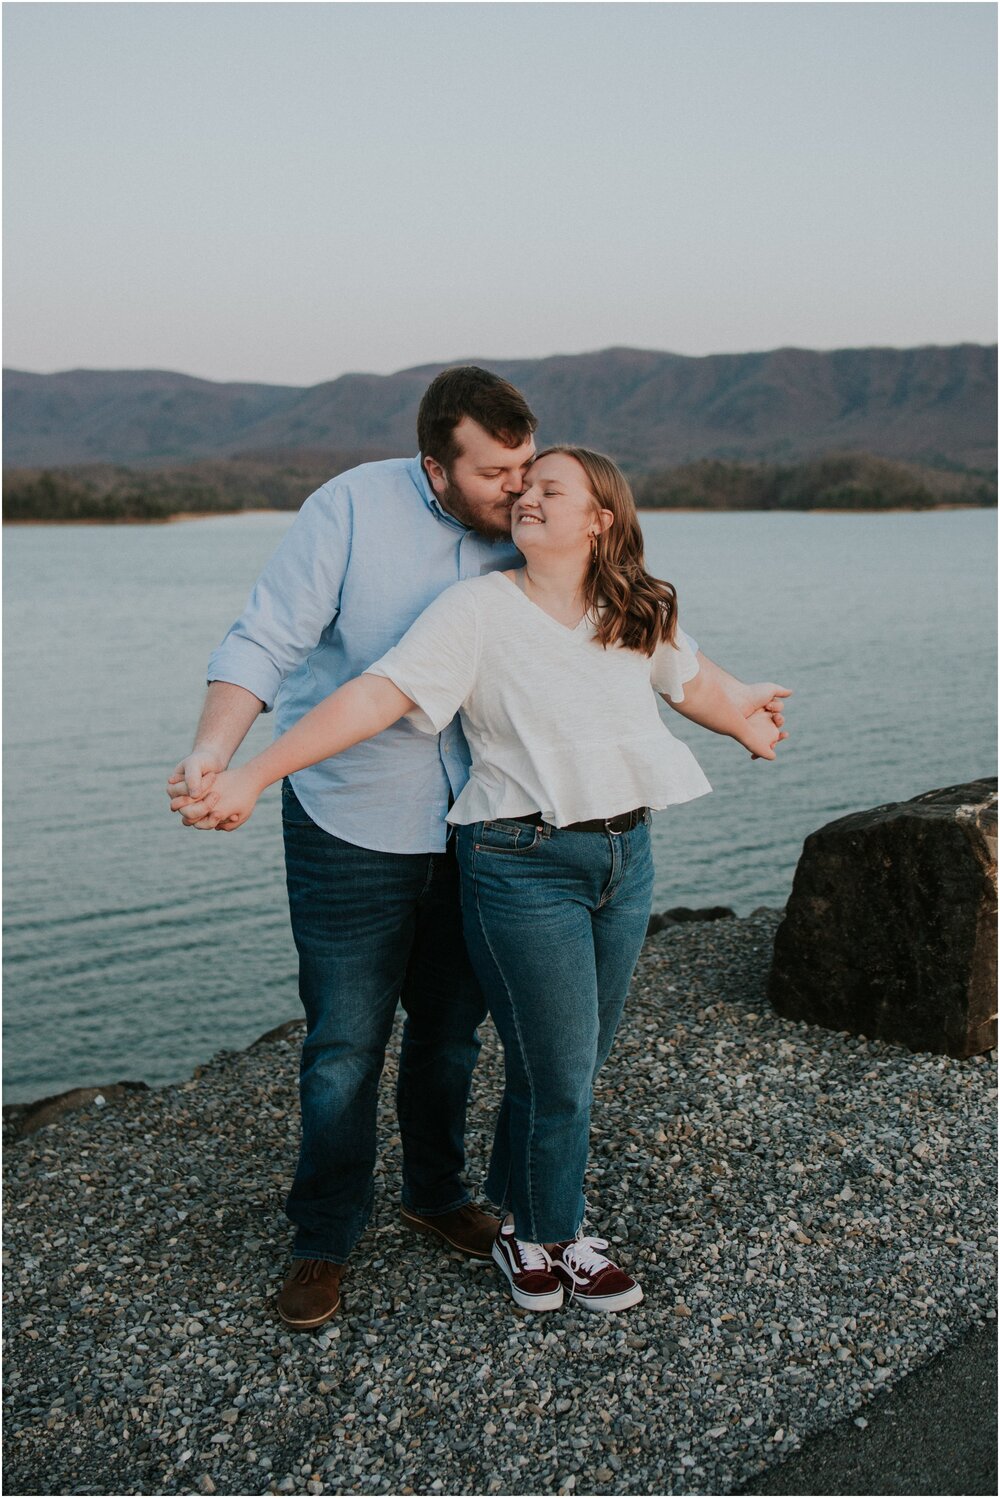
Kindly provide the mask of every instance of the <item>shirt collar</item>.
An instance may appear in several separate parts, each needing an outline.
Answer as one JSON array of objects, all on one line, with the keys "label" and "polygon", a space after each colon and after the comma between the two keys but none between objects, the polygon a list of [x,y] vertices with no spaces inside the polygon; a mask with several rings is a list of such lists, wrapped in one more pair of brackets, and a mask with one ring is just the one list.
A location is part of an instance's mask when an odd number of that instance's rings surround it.
[{"label": "shirt collar", "polygon": [[411,476],[426,506],[440,521],[464,531],[470,529],[443,508],[434,492],[423,464],[422,455],[418,453],[411,463]]}]

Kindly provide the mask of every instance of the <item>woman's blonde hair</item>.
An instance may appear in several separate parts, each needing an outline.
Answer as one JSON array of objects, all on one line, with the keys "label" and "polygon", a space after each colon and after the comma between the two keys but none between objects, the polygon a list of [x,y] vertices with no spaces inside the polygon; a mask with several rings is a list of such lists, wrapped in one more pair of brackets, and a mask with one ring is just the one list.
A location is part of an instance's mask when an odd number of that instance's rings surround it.
[{"label": "woman's blonde hair", "polygon": [[611,511],[614,522],[594,540],[591,564],[584,583],[585,606],[596,622],[595,638],[604,648],[615,643],[651,656],[660,643],[674,643],[677,625],[677,596],[672,584],[652,577],[645,569],[643,538],[633,495],[625,477],[611,459],[600,453],[577,446],[555,445],[539,453],[535,461],[551,454],[565,454],[575,459],[583,469],[597,508]]}]

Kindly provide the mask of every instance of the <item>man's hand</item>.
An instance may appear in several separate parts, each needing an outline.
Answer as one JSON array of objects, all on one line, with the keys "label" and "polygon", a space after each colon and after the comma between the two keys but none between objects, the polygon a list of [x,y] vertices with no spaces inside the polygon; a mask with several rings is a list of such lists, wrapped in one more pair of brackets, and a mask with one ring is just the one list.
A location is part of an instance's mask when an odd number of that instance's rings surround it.
[{"label": "man's hand", "polygon": [[167,796],[191,795],[196,798],[201,795],[203,787],[203,777],[224,770],[228,763],[215,751],[202,751],[194,750],[176,766],[168,779],[167,786]]},{"label": "man's hand", "polygon": [[[247,690],[232,683],[214,680],[209,685],[194,741],[195,747],[175,768],[168,780],[166,788],[172,812],[182,812],[205,795],[215,775],[226,768],[264,706],[263,701]],[[197,825],[183,815],[186,825]]]},{"label": "man's hand", "polygon": [[206,771],[201,775],[201,787],[199,796],[190,795],[186,782],[168,783],[168,791],[171,811],[180,813],[184,826],[198,826],[205,815],[204,804],[218,777],[219,772]]},{"label": "man's hand", "polygon": [[[170,799],[170,811],[185,813],[187,808],[194,803],[198,803],[211,787],[217,773],[225,769],[225,764],[217,752],[195,750],[174,769],[167,781],[166,792]],[[197,821],[184,814],[182,818],[186,825],[197,825]]]}]

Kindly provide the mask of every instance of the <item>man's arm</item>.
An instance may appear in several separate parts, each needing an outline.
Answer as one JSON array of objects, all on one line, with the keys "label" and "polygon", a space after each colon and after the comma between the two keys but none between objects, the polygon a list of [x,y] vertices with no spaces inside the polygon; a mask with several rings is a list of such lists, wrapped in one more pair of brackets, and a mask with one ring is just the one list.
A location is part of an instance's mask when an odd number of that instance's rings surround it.
[{"label": "man's arm", "polygon": [[171,799],[171,810],[179,810],[181,805],[173,806],[174,800],[183,801],[190,796],[196,799],[201,795],[204,776],[227,768],[234,754],[265,705],[261,700],[243,687],[223,681],[213,681],[209,685],[191,753],[175,767],[167,783],[167,792]]},{"label": "man's arm", "polygon": [[207,777],[208,787],[201,801],[181,807],[183,823],[203,829],[233,830],[247,820],[263,790],[283,777],[333,756],[383,731],[416,705],[390,679],[365,673],[340,687],[301,718],[267,748],[236,770]]},{"label": "man's arm", "polygon": [[166,784],[172,811],[180,810],[188,794],[196,798],[202,794],[204,775],[224,770],[260,712],[270,710],[281,681],[305,659],[339,612],[341,589],[350,551],[350,521],[348,496],[334,479],[308,498],[254,586],[243,612],[209,661],[210,684],[192,750],[175,768]]}]

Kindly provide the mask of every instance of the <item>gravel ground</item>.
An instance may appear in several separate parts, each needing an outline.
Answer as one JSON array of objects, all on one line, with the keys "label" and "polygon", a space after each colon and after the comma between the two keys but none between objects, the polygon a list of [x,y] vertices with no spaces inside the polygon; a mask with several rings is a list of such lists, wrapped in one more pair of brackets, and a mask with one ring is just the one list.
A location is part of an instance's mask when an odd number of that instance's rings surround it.
[{"label": "gravel ground", "polygon": [[[491,1265],[472,1263],[404,1230],[397,1220],[398,1143],[391,1110],[393,1061],[383,1082],[383,1141],[375,1219],[353,1258],[341,1316],[315,1335],[286,1334],[271,1310],[290,1240],[280,1207],[296,1145],[296,1038],[219,1056],[185,1084],[92,1105],[7,1148],[6,1362],[6,1493],[728,1494],[847,1416],[860,1426],[883,1391],[995,1315],[995,1055],[961,1063],[785,1021],[771,1013],[764,992],[776,913],[668,928],[646,943],[623,1028],[596,1099],[589,1184],[590,1220],[642,1280],[647,1298],[634,1310],[604,1319],[569,1307],[542,1316],[516,1311]],[[482,1168],[501,1076],[493,1030],[487,1030],[468,1138],[473,1172]]]},{"label": "gravel ground", "polygon": [[809,1439],[801,1449],[735,1491],[742,1495],[815,1495],[875,1495],[932,1496],[936,1498],[996,1498],[998,1491],[997,1432],[997,1322],[991,1320],[894,1385],[859,1417],[849,1418]]}]

